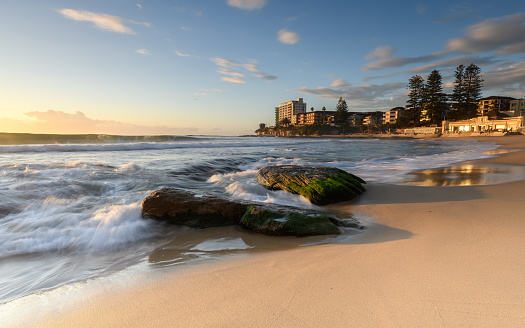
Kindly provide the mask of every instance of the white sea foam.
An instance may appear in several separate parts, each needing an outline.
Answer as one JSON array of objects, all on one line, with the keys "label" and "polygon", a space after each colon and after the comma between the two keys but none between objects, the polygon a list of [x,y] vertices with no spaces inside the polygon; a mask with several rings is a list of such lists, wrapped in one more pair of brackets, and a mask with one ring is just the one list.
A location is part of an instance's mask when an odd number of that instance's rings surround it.
[{"label": "white sea foam", "polygon": [[[202,141],[180,142],[147,142],[125,143],[107,143],[85,144],[37,144],[15,145],[0,145],[0,153],[53,152],[84,152],[88,151],[92,152],[115,151],[152,150],[160,150],[186,148],[196,149],[205,148],[218,148],[241,147],[260,147],[261,145],[268,146],[279,146],[292,144],[291,140],[271,139],[268,141],[253,140],[243,141],[233,141],[229,140],[217,141]],[[303,143],[306,141],[297,141],[293,144]]]},{"label": "white sea foam", "polygon": [[23,212],[9,215],[0,220],[0,257],[18,254],[54,251],[105,252],[118,249],[142,239],[150,237],[154,234],[154,227],[152,222],[141,219],[140,203],[136,203],[125,205],[107,205],[92,213],[75,211],[74,201],[49,197],[44,202],[32,206]]}]

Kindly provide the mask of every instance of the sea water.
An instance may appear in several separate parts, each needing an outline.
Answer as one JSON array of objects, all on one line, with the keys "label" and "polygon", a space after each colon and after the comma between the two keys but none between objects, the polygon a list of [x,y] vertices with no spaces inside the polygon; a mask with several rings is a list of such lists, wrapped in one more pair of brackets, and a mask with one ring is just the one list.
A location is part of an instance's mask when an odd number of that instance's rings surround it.
[{"label": "sea water", "polygon": [[143,137],[86,135],[82,136],[53,135],[36,138],[26,135],[2,134],[0,140],[0,304],[65,285],[116,273],[138,264],[147,267],[166,267],[200,258],[213,257],[214,252],[260,248],[271,243],[270,237],[253,235],[233,227],[204,231],[180,227],[172,227],[141,217],[140,201],[154,190],[164,187],[172,187],[227,198],[311,208],[317,208],[300,196],[281,191],[269,191],[256,182],[257,170],[268,165],[296,165],[337,167],[357,175],[371,183],[401,183],[410,172],[426,169],[444,167],[457,162],[488,157],[487,152],[496,148],[496,144],[471,141],[446,141],[403,139],[276,138],[238,137],[183,137],[171,136]]}]

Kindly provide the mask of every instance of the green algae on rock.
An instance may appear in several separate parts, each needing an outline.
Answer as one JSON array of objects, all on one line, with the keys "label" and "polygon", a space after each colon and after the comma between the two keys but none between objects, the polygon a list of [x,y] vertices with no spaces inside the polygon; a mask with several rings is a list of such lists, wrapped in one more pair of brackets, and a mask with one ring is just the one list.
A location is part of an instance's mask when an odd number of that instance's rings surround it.
[{"label": "green algae on rock", "polygon": [[341,234],[339,227],[361,228],[357,222],[351,219],[341,220],[330,214],[313,211],[301,210],[289,210],[281,208],[269,208],[268,206],[250,205],[243,216],[240,221],[240,225],[249,230],[258,233],[277,236],[290,235],[301,236],[324,235]]},{"label": "green algae on rock", "polygon": [[352,174],[338,168],[320,167],[306,167],[289,165],[283,166],[270,166],[260,169],[257,176],[258,182],[271,190],[284,190],[304,196],[312,203],[318,205],[325,205],[352,199],[363,193],[366,189],[361,185],[366,183],[364,180]]}]

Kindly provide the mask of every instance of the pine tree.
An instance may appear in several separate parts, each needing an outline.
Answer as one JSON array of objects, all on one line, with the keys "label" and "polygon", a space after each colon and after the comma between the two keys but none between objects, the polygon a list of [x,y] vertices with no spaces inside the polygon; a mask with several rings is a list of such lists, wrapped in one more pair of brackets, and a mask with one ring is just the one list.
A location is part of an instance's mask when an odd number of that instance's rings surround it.
[{"label": "pine tree", "polygon": [[407,88],[410,89],[409,96],[407,103],[407,113],[406,111],[408,121],[415,125],[419,123],[421,119],[421,113],[423,109],[423,105],[425,101],[425,86],[424,79],[419,75],[415,75],[410,78]]},{"label": "pine tree", "polygon": [[477,103],[481,97],[481,90],[483,85],[483,81],[481,73],[481,69],[475,64],[471,63],[465,70],[464,77],[465,95],[466,111],[467,115],[472,116],[476,114],[477,107]]},{"label": "pine tree", "polygon": [[434,70],[429,74],[424,90],[425,109],[427,110],[427,115],[432,123],[438,123],[442,121],[444,117],[445,111],[447,107],[446,96],[443,92],[442,81],[442,77],[438,70]]},{"label": "pine tree", "polygon": [[341,97],[340,98],[336,107],[336,111],[335,118],[338,123],[347,123],[348,115],[348,107],[345,100]]},{"label": "pine tree", "polygon": [[476,65],[472,63],[467,68],[463,65],[458,66],[454,74],[455,80],[453,93],[451,97],[454,102],[459,114],[459,118],[466,118],[474,116],[477,108],[477,102],[480,98],[483,81],[480,68]]}]

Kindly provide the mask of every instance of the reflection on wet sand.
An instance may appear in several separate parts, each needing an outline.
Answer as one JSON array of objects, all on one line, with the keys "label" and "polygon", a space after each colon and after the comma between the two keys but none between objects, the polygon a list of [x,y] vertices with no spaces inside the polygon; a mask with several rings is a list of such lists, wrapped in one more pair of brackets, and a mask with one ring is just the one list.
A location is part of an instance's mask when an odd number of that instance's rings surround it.
[{"label": "reflection on wet sand", "polygon": [[347,228],[344,233],[338,236],[314,236],[306,237],[284,236],[275,237],[258,234],[245,230],[238,226],[221,227],[201,229],[194,229],[183,227],[173,240],[157,248],[149,255],[148,262],[153,265],[160,266],[168,266],[182,264],[186,264],[198,261],[217,258],[227,255],[233,255],[252,254],[258,252],[262,252],[282,250],[314,244],[331,243],[336,243],[346,239],[350,236],[358,233],[358,230]]},{"label": "reflection on wet sand", "polygon": [[422,186],[458,186],[481,185],[504,183],[521,180],[525,180],[525,167],[520,166],[500,165],[485,165],[462,164],[449,167],[436,169],[432,169],[415,172],[409,174],[406,183]]}]

